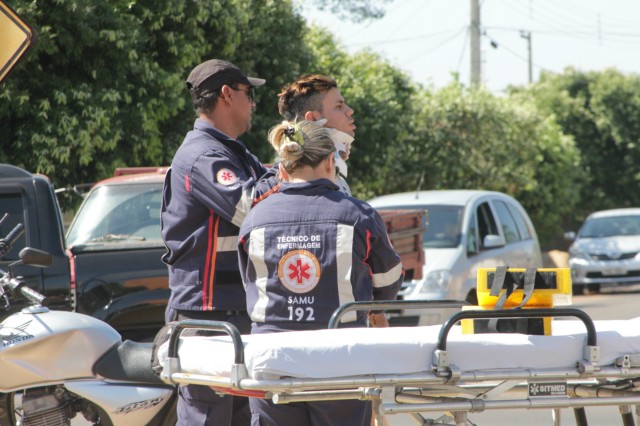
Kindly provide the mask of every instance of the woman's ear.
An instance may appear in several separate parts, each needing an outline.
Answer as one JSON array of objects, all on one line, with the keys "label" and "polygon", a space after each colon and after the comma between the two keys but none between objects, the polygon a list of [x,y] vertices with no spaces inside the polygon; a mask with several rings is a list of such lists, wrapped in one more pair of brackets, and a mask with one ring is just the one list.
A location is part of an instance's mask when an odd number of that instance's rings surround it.
[{"label": "woman's ear", "polygon": [[332,180],[336,182],[337,176],[337,170],[335,160],[335,152],[333,152],[333,153],[329,155],[325,163],[325,170],[327,174],[327,175],[331,176]]}]

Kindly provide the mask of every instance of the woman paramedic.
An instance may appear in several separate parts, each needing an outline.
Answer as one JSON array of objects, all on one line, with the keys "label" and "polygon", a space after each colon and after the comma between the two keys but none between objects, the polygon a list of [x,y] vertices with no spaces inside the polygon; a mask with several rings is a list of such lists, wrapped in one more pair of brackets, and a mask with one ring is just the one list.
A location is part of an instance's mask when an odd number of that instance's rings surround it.
[{"label": "woman paramedic", "polygon": [[[285,122],[270,130],[269,140],[277,153],[282,180],[280,190],[257,204],[248,214],[240,229],[239,252],[240,270],[246,290],[248,311],[252,321],[252,334],[326,328],[333,312],[342,304],[353,301],[394,300],[404,275],[400,258],[391,246],[384,223],[378,213],[366,203],[344,194],[336,184],[335,146],[327,129],[312,121]],[[252,426],[299,425],[370,426],[372,413],[370,402],[354,400],[292,403],[277,405],[268,400],[250,398]],[[350,312],[343,317],[343,326],[387,326],[383,313]]]}]

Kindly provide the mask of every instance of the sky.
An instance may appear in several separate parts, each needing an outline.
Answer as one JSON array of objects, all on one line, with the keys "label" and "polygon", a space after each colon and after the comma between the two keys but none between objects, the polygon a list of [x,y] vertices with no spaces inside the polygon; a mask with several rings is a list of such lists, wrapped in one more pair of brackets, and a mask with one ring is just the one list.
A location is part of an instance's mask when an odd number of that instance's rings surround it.
[{"label": "sky", "polygon": [[[533,81],[537,81],[541,71],[562,73],[565,68],[570,66],[583,71],[598,71],[613,67],[624,73],[640,74],[640,0],[480,0],[481,44],[481,77],[483,85],[496,94],[502,92],[510,85],[527,85],[529,78],[528,42],[524,35],[530,34],[531,42]],[[351,53],[367,48],[380,54],[419,83],[439,88],[451,82],[455,73],[465,85],[470,84],[470,53],[469,30],[471,11],[471,0],[393,0],[385,4],[386,16],[381,19],[355,23],[315,9],[312,0],[304,0],[302,13],[309,23],[326,27],[335,35],[340,45]]]}]

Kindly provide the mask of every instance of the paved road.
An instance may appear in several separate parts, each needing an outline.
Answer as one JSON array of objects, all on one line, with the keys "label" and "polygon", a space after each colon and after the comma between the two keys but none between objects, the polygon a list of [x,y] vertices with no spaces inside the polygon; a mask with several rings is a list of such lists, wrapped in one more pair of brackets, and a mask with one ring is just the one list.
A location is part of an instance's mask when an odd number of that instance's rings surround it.
[{"label": "paved road", "polygon": [[[592,294],[580,296],[574,296],[572,307],[584,310],[595,320],[620,319],[630,319],[640,316],[640,285],[631,287],[617,288],[603,288],[601,294]],[[554,425],[552,410],[532,409],[530,410],[494,410],[490,412],[468,414],[468,419],[478,426],[533,426]],[[590,407],[585,409],[589,425],[602,425],[606,426],[623,425],[622,419],[617,407]],[[406,415],[397,415],[387,416],[387,426],[406,426],[422,424]],[[561,409],[560,414],[560,425],[565,426],[576,426],[576,421],[572,409]]]}]

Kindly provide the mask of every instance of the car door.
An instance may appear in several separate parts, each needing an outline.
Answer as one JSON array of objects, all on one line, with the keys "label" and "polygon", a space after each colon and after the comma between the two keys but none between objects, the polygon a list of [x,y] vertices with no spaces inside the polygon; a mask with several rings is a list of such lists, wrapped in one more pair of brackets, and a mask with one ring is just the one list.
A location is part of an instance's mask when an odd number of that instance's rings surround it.
[{"label": "car door", "polygon": [[541,267],[541,256],[538,242],[529,220],[524,216],[526,213],[509,199],[492,199],[491,204],[501,231],[505,239],[505,243],[502,260],[510,267],[518,268],[537,267]]},{"label": "car door", "polygon": [[[455,278],[456,293],[453,297],[464,300],[471,294],[475,295],[477,272],[478,268],[486,267],[488,268],[506,264],[504,260],[506,251],[505,247],[496,247],[488,248],[484,246],[485,237],[489,235],[500,236],[500,225],[496,218],[489,198],[485,196],[476,199],[466,206],[466,228],[463,233],[465,238],[466,256],[462,257],[455,266],[453,274]],[[476,302],[471,297],[470,302]]]}]

